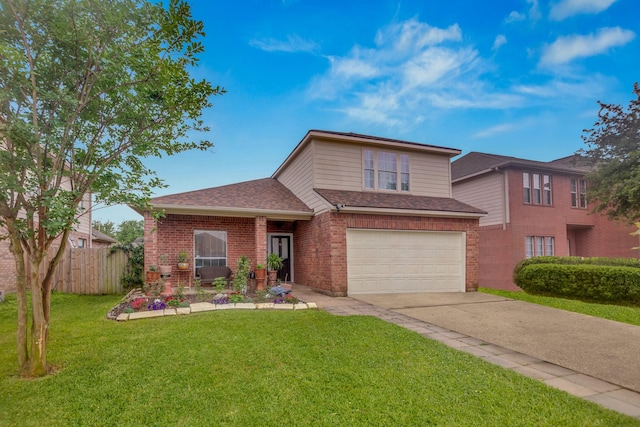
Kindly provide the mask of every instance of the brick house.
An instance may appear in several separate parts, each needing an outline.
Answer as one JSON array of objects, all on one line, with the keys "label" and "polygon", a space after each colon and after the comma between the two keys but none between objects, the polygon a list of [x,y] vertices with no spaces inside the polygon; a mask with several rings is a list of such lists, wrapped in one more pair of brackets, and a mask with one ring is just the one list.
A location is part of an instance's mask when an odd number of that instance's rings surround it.
[{"label": "brick house", "polygon": [[549,162],[542,162],[476,152],[472,152],[452,161],[452,189],[454,198],[485,210],[489,214],[479,219],[480,229],[479,286],[511,290],[520,289],[513,283],[512,276],[516,264],[527,257],[545,255],[595,257],[638,257],[640,253],[630,248],[638,246],[638,238],[629,235],[635,228],[613,221],[600,214],[591,214],[586,197],[585,166],[581,166],[574,155]]},{"label": "brick house", "polygon": [[206,265],[227,265],[233,269],[239,256],[246,255],[252,260],[252,265],[264,264],[268,253],[275,252],[285,259],[285,266],[279,273],[279,279],[307,285],[329,295],[340,296],[363,293],[477,290],[478,220],[485,212],[452,198],[450,159],[461,152],[455,149],[357,134],[310,130],[272,175],[268,178],[153,198],[150,204],[167,215],[156,222],[148,212],[140,212],[145,218],[145,266],[157,265],[161,254],[167,254],[175,266],[177,252],[184,250],[189,253],[192,269],[189,274],[197,277],[199,267]]}]

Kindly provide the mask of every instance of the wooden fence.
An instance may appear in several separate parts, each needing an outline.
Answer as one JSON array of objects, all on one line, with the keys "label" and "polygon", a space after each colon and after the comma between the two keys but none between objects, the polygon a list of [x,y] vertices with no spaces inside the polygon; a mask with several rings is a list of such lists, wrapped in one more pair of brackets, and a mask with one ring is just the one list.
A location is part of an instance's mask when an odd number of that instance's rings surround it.
[{"label": "wooden fence", "polygon": [[88,294],[104,294],[123,293],[123,288],[120,281],[122,275],[126,272],[128,259],[127,254],[121,250],[112,251],[108,248],[71,248],[66,251],[58,266],[54,280],[54,290],[65,293]]}]

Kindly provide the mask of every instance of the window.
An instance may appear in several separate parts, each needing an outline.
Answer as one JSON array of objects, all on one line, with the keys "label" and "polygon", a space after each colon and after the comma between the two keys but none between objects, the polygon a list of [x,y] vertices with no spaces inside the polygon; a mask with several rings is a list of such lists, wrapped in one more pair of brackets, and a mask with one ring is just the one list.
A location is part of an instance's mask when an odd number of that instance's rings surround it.
[{"label": "window", "polygon": [[369,150],[364,150],[364,178],[365,188],[370,189],[374,189],[375,187],[374,156],[373,151]]},{"label": "window", "polygon": [[199,268],[205,266],[227,266],[227,235],[226,231],[201,230],[194,230],[195,262],[196,275]]},{"label": "window", "polygon": [[399,191],[409,191],[410,187],[410,164],[409,155],[405,154],[398,154],[389,152],[369,150],[364,150],[363,155],[363,173],[364,189],[371,189]]},{"label": "window", "polygon": [[551,176],[549,175],[543,175],[543,184],[544,196],[543,194],[544,200],[544,204],[550,205],[552,204],[551,183]]},{"label": "window", "polygon": [[586,197],[586,180],[577,178],[571,178],[571,199],[572,207],[583,208],[587,208]]},{"label": "window", "polygon": [[82,238],[78,238],[77,243],[77,247],[80,248],[85,248],[87,247],[86,243],[86,239]]},{"label": "window", "polygon": [[555,253],[555,238],[547,236],[546,237],[538,236],[525,236],[525,254],[526,258],[530,258],[534,256],[553,256]]},{"label": "window", "polygon": [[409,156],[405,154],[400,155],[401,175],[401,191],[409,191]]},{"label": "window", "polygon": [[394,153],[380,152],[378,154],[378,189],[397,190],[397,163],[396,156]]},{"label": "window", "polygon": [[531,191],[530,174],[524,171],[523,176],[523,186],[524,192],[523,197],[524,203],[528,203],[527,204],[531,203]]},{"label": "window", "polygon": [[552,179],[551,175],[548,175],[536,173],[523,172],[523,200],[525,204],[552,205],[553,201],[552,194]]}]

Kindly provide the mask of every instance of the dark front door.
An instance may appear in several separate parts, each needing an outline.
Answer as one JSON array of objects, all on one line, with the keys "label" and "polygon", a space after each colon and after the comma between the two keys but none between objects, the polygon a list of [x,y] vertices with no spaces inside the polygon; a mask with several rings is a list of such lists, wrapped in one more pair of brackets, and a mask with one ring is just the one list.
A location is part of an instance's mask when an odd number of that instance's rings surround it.
[{"label": "dark front door", "polygon": [[290,236],[282,235],[271,235],[271,252],[278,254],[283,260],[283,268],[278,273],[277,278],[284,282],[292,280],[291,273],[291,240]]}]

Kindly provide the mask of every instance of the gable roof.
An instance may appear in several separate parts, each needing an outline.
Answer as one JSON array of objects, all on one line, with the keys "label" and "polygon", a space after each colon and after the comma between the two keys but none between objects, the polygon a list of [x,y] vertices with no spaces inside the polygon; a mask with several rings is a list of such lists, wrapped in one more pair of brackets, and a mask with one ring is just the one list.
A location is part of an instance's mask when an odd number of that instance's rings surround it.
[{"label": "gable roof", "polygon": [[114,244],[112,243],[117,243],[117,240],[106,234],[94,228],[91,229],[92,236],[92,240],[97,241],[101,241],[107,243]]},{"label": "gable roof", "polygon": [[334,140],[342,142],[348,142],[358,144],[377,145],[394,148],[400,148],[423,151],[445,155],[452,157],[459,155],[461,151],[457,149],[420,143],[354,133],[319,130],[310,130],[291,152],[283,162],[272,175],[272,178],[277,177],[280,172],[302,151],[302,149],[314,139]]},{"label": "gable roof", "polygon": [[548,162],[530,160],[513,157],[477,152],[471,152],[453,161],[451,165],[452,178],[452,182],[458,181],[487,173],[493,170],[509,167],[527,168],[577,174],[583,174],[587,172],[589,168],[584,161],[580,162],[581,158],[574,155]]},{"label": "gable roof", "polygon": [[258,216],[266,216],[270,218],[309,218],[313,215],[313,211],[280,182],[272,178],[265,178],[222,186],[162,196],[151,199],[151,205],[157,209],[164,209],[166,213],[198,214],[253,217]]},{"label": "gable roof", "polygon": [[438,212],[448,215],[452,213],[464,214],[466,216],[478,217],[487,214],[482,210],[450,198],[422,196],[392,193],[350,191],[327,189],[314,189],[314,191],[334,206],[339,205],[345,205],[339,209],[351,212],[363,209],[391,209],[395,210],[399,213],[404,210],[409,211],[414,214],[418,211],[424,211],[432,214]]}]

